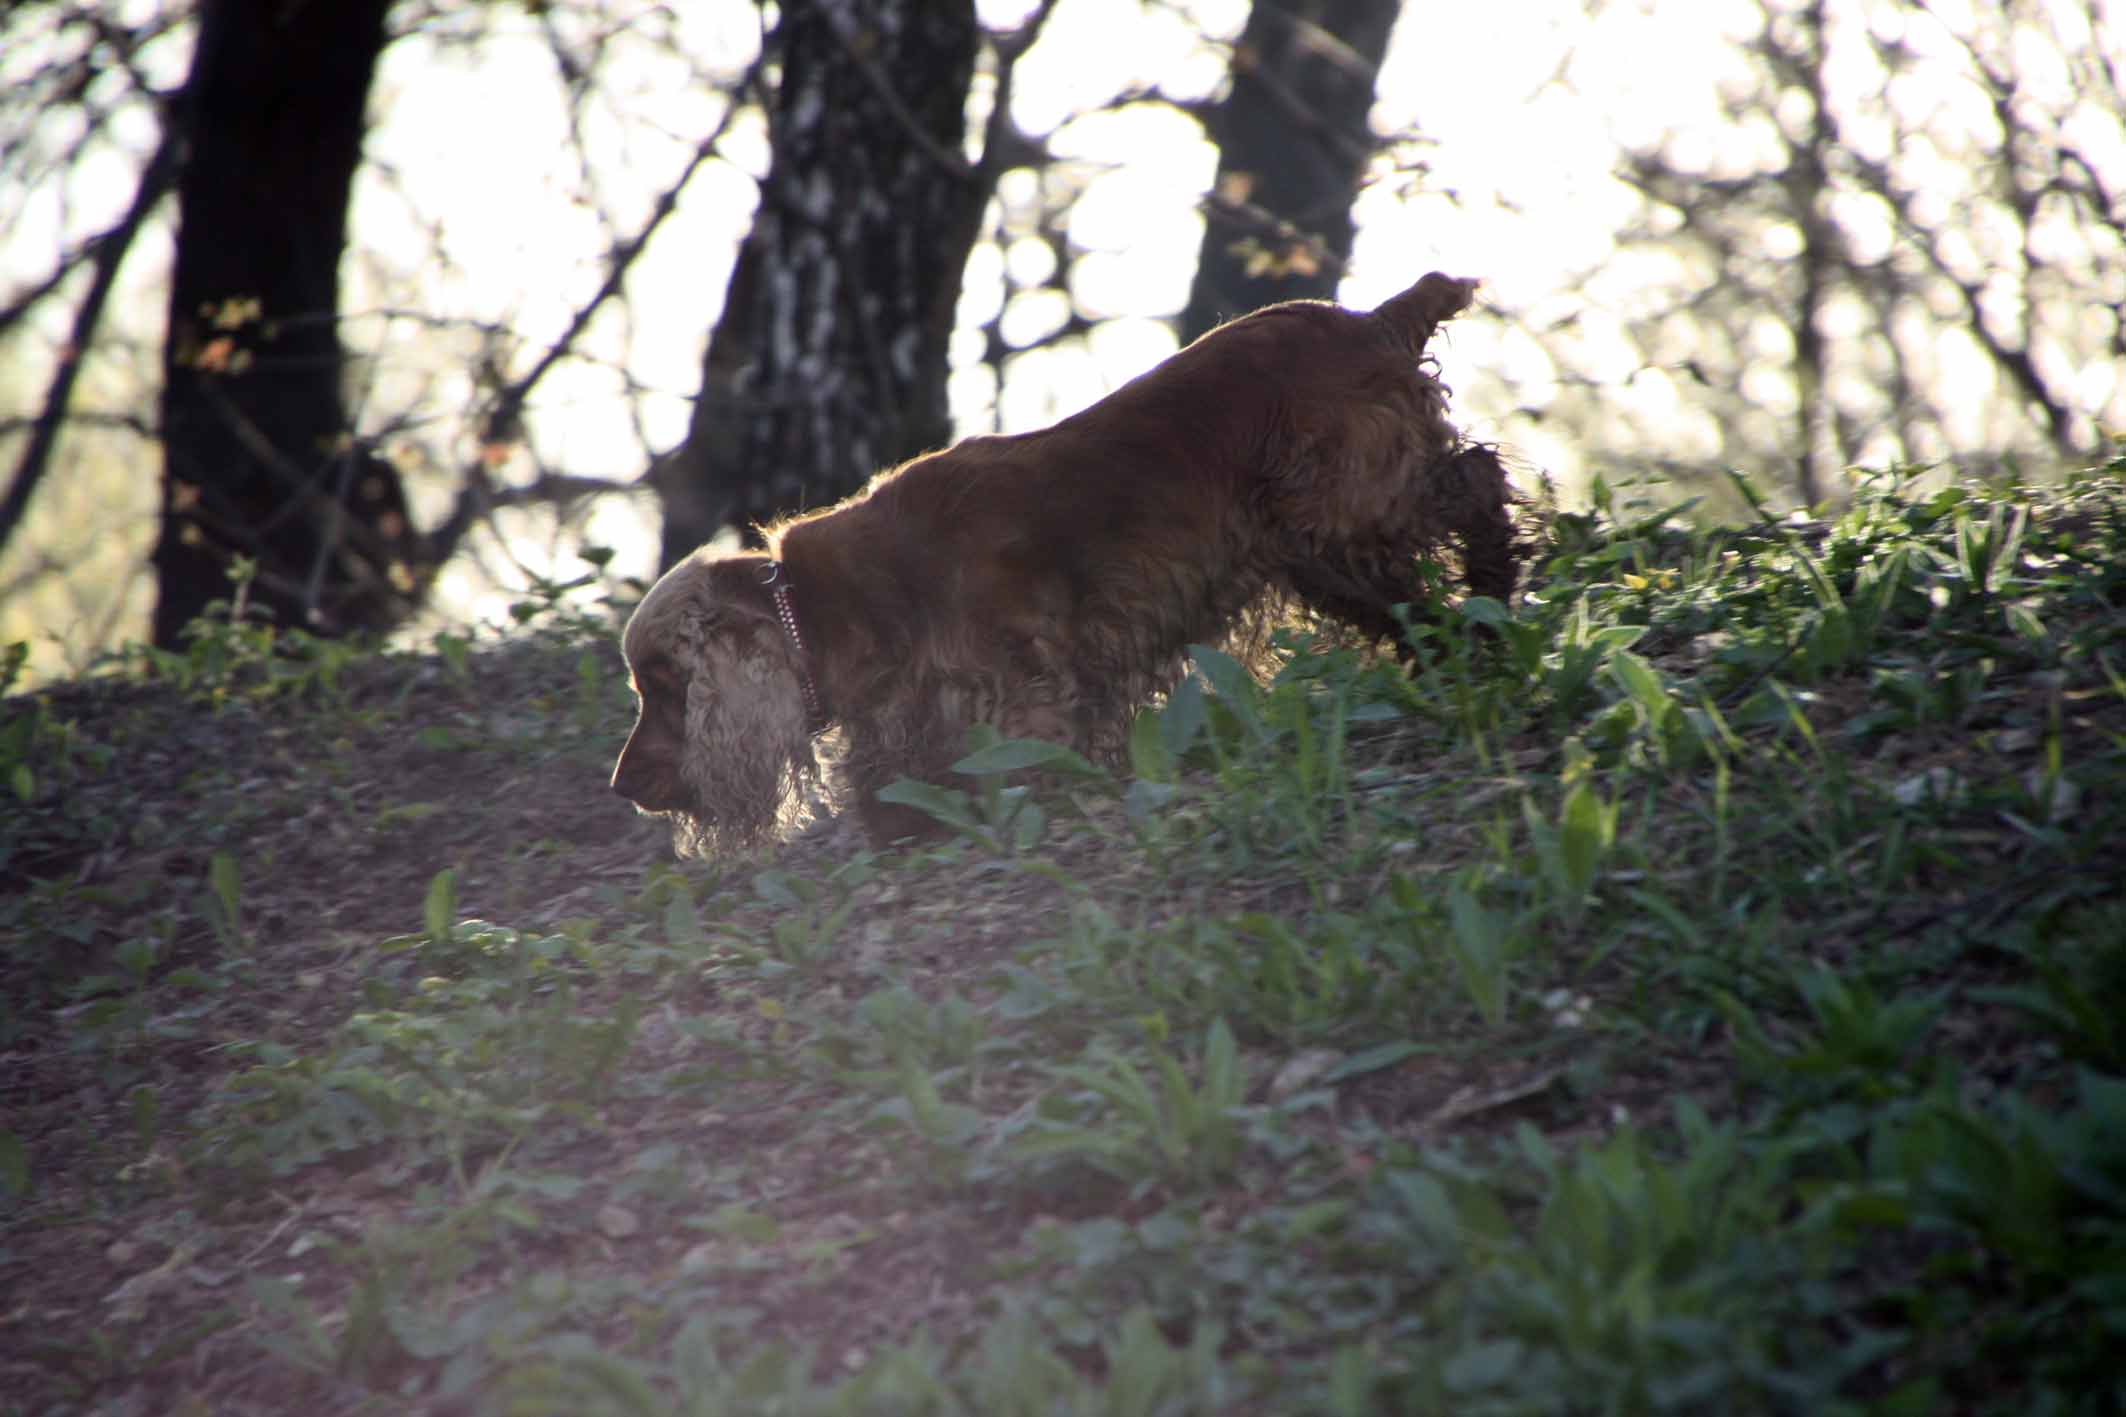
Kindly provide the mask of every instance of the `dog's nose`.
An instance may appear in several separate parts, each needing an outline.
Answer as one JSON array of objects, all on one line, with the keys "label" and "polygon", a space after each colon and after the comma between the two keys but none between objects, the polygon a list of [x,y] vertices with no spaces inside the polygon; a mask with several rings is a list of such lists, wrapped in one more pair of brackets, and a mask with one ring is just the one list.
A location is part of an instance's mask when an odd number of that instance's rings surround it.
[{"label": "dog's nose", "polygon": [[630,776],[622,770],[616,770],[609,785],[613,792],[646,813],[664,813],[682,809],[688,805],[686,795],[665,782],[654,777],[643,778],[640,774]]}]

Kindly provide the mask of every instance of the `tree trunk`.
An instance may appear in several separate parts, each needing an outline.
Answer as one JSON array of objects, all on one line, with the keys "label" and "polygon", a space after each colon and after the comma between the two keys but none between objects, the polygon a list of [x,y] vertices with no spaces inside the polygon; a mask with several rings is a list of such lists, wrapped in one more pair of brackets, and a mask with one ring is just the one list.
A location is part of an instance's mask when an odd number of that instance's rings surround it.
[{"label": "tree trunk", "polygon": [[964,157],[967,101],[980,36],[972,0],[788,0],[769,44],[769,70],[780,75],[770,107],[772,166],[707,353],[702,387],[686,440],[651,476],[663,502],[662,564],[669,566],[728,525],[745,530],[780,515],[828,504],[861,487],[875,471],[950,441],[946,356],[965,264],[990,188]]},{"label": "tree trunk", "polygon": [[257,563],[248,598],[284,623],[327,633],[392,624],[411,608],[413,537],[397,472],[352,443],[342,392],[344,357],[337,333],[338,278],[352,179],[365,132],[365,102],[380,49],[388,0],[204,0],[192,70],[174,116],[182,155],[177,185],[179,217],[161,402],[165,462],[154,640],[168,647],[212,600],[230,597],[229,567],[236,557]]},{"label": "tree trunk", "polygon": [[1368,125],[1376,75],[1401,6],[1398,0],[1256,0],[1233,56],[1230,89],[1209,119],[1210,136],[1221,152],[1199,262],[1180,333],[1186,343],[1222,322],[1280,300],[1333,296],[1354,239],[1351,207],[1377,143]]}]

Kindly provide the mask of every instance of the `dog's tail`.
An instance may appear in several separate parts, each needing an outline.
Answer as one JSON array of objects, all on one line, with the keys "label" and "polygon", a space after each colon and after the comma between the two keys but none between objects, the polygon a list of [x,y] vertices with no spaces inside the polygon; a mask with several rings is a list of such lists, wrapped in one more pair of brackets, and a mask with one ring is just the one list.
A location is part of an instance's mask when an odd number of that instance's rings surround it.
[{"label": "dog's tail", "polygon": [[1439,272],[1432,272],[1423,276],[1410,288],[1382,303],[1373,313],[1373,318],[1382,322],[1411,347],[1414,353],[1421,354],[1439,325],[1466,308],[1472,301],[1480,281],[1473,278],[1454,278]]}]

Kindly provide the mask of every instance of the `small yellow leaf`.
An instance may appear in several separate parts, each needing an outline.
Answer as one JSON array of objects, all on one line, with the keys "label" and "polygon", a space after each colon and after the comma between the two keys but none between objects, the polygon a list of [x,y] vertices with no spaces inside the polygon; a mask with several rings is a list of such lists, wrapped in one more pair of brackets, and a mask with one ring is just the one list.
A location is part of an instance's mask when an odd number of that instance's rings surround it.
[{"label": "small yellow leaf", "polygon": [[233,297],[216,306],[206,307],[215,328],[226,331],[238,329],[259,319],[262,313],[262,301],[255,297]]}]

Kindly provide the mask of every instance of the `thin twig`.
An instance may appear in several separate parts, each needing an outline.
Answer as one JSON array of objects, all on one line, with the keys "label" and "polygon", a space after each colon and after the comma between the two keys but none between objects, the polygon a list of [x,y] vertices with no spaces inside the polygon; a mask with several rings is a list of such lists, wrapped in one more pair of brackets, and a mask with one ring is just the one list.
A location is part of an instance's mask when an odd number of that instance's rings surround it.
[{"label": "thin twig", "polygon": [[[656,231],[675,209],[679,197],[701,166],[715,154],[739,107],[729,104],[714,130],[699,142],[675,181],[661,194],[645,222],[634,235],[613,248],[606,278],[529,371],[499,391],[485,421],[489,428],[510,426],[517,420],[537,383],[571,351],[573,345],[605,302],[619,292],[627,274]],[[515,500],[507,491],[497,491],[483,466],[476,462],[466,468],[465,480],[450,515],[427,537],[427,551],[432,563],[440,565],[455,549],[474,523]]]},{"label": "thin twig", "polygon": [[82,364],[123,261],[146,218],[172,185],[178,164],[178,141],[167,134],[142,172],[132,204],[121,222],[95,244],[94,277],[77,310],[68,341],[4,500],[0,500],[0,547],[4,547],[23,517],[32,494],[48,469]]}]

